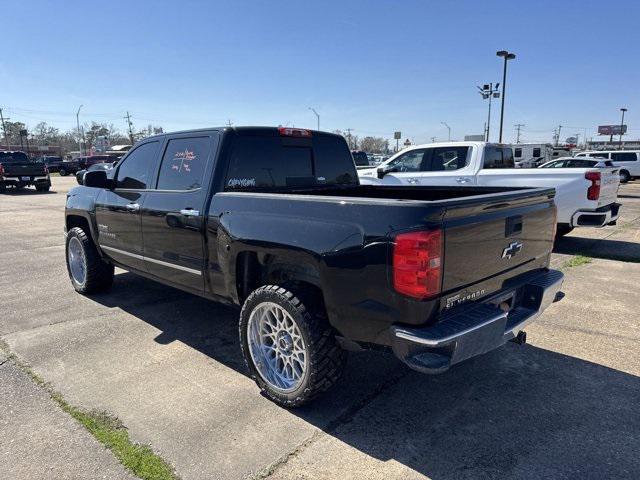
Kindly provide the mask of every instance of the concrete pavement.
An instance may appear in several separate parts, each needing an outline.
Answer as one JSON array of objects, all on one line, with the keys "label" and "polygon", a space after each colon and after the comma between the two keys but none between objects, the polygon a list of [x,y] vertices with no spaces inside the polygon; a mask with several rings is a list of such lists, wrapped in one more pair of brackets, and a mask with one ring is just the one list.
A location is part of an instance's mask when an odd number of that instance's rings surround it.
[{"label": "concrete pavement", "polygon": [[623,214],[617,228],[576,230],[560,243],[553,263],[560,265],[577,252],[595,257],[591,264],[567,269],[566,298],[551,307],[528,331],[530,344],[521,348],[513,344],[463,364],[444,375],[432,377],[412,373],[392,357],[374,353],[351,355],[344,379],[331,392],[308,407],[294,411],[283,410],[260,396],[243,368],[237,337],[237,311],[119,271],[111,292],[86,298],[74,293],[66,275],[62,231],[64,194],[76,179],[54,177],[54,194],[0,195],[0,303],[5,313],[0,319],[0,334],[16,354],[75,406],[112,412],[126,425],[133,440],[148,444],[172,464],[183,479],[266,477],[281,478],[537,478],[541,476],[593,478],[640,478],[639,446],[640,414],[635,406],[640,395],[640,316],[637,312],[634,289],[640,280],[640,268],[637,239],[640,228],[640,182],[622,187]]}]

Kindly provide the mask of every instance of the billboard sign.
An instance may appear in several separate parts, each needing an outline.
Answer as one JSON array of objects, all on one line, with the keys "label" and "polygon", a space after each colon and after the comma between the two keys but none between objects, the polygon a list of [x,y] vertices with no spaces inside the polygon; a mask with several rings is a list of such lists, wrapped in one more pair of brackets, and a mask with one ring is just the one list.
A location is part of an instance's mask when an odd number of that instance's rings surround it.
[{"label": "billboard sign", "polygon": [[627,130],[627,125],[602,125],[598,127],[598,135],[617,135],[626,134]]}]

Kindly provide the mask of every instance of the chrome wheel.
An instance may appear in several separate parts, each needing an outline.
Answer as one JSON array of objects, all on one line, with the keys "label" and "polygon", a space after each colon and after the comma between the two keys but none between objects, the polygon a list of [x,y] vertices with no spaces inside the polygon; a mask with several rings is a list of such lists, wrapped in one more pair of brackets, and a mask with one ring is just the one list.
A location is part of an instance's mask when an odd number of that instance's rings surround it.
[{"label": "chrome wheel", "polygon": [[86,261],[83,247],[80,241],[77,237],[73,237],[69,240],[68,249],[68,258],[69,268],[74,281],[80,285],[81,285],[85,282],[86,274]]},{"label": "chrome wheel", "polygon": [[305,343],[299,328],[291,316],[284,308],[273,302],[263,302],[256,306],[251,313],[247,325],[247,334],[249,350],[252,360],[260,376],[274,389],[281,392],[290,392],[299,387],[303,380],[308,366],[308,361]]}]

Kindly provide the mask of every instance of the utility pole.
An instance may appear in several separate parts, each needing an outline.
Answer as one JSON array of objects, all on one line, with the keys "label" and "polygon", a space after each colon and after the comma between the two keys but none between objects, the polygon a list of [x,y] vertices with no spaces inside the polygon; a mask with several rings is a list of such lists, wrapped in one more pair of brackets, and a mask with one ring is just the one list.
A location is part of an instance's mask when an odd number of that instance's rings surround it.
[{"label": "utility pole", "polygon": [[436,137],[431,137],[431,143],[435,143],[436,139]]},{"label": "utility pole", "polygon": [[125,117],[124,117],[127,121],[130,140],[132,145],[134,144],[133,126],[132,124],[130,115],[128,111],[127,112],[127,113]]},{"label": "utility pole", "polygon": [[525,124],[516,124],[515,127],[517,131],[517,135],[516,144],[519,144],[520,142],[520,136],[521,128],[525,126]]},{"label": "utility pole", "polygon": [[5,120],[8,120],[10,119],[8,118],[5,119],[3,116],[2,110],[0,107],[0,118],[2,122],[3,133],[4,133],[7,150],[10,150],[9,140],[6,129]]},{"label": "utility pole", "polygon": [[78,145],[81,156],[83,153],[82,142],[80,141],[81,137],[81,134],[79,120],[79,115],[80,111],[83,106],[81,103],[76,113],[77,127],[78,141]]},{"label": "utility pole", "polygon": [[352,145],[351,138],[352,138],[351,134],[352,128],[348,128],[346,129],[347,133],[347,136],[349,148],[350,150],[352,149]]},{"label": "utility pole", "polygon": [[232,119],[228,119],[227,124],[225,124],[229,127],[233,126],[233,124],[231,120]]},{"label": "utility pole", "polygon": [[556,148],[559,144],[559,142],[561,131],[562,125],[559,125],[557,131],[555,143]]}]

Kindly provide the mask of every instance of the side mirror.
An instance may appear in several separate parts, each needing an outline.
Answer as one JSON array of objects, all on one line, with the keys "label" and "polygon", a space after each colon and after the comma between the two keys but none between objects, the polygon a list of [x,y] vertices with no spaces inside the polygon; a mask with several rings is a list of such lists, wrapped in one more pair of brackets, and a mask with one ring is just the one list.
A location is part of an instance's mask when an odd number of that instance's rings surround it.
[{"label": "side mirror", "polygon": [[107,172],[102,170],[96,170],[94,171],[87,171],[84,175],[83,184],[88,187],[110,189],[114,188],[114,180],[107,178]]},{"label": "side mirror", "polygon": [[390,166],[386,166],[378,167],[377,170],[377,178],[382,179],[385,175],[389,173],[395,172],[398,170],[394,167]]}]

